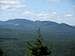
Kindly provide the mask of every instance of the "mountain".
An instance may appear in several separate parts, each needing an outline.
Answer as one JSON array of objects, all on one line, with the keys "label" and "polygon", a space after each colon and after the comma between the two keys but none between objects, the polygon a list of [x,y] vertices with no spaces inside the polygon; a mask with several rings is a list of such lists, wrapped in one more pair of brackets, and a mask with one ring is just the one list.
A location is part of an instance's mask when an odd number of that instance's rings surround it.
[{"label": "mountain", "polygon": [[55,56],[75,56],[75,27],[73,26],[68,25],[63,23],[59,24],[54,22],[48,21],[33,21],[22,19],[13,19],[15,20],[1,21],[0,22],[0,48],[4,51],[4,55],[7,56],[27,56],[26,53],[27,53],[26,50],[27,43],[26,41],[34,40],[34,39],[38,38],[38,30],[40,27],[40,32],[42,36],[40,37],[43,37],[45,41],[44,42],[50,49],[52,52],[52,54],[50,55]]},{"label": "mountain", "polygon": [[[0,35],[3,35],[3,37],[2,36],[0,36],[0,38],[3,38],[4,37],[5,38],[4,36],[6,36],[7,35],[9,38],[13,38],[14,37],[14,38],[23,38],[23,39],[28,39],[29,38],[29,39],[32,39],[32,37],[37,35],[37,30],[40,28],[41,29],[41,33],[45,39],[46,38],[46,39],[66,39],[67,38],[67,39],[71,39],[75,37],[75,27],[74,26],[71,26],[64,23],[58,24],[59,23],[51,22],[51,21],[30,21],[30,20],[26,20],[26,19],[13,19],[13,20],[8,20],[8,21],[0,21]],[[19,35],[21,35],[19,36]],[[24,36],[23,36],[24,35]]]}]

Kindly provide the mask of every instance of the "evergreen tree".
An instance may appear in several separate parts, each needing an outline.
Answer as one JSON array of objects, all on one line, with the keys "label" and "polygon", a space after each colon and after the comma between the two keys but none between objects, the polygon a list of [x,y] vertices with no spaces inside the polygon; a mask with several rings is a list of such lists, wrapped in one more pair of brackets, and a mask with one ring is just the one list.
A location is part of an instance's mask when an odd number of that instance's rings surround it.
[{"label": "evergreen tree", "polygon": [[3,51],[4,50],[0,49],[0,56],[3,56]]},{"label": "evergreen tree", "polygon": [[38,37],[34,43],[33,45],[31,42],[27,42],[28,47],[26,48],[28,49],[30,53],[29,52],[30,55],[28,56],[46,56],[51,54],[51,52],[48,48],[43,42],[44,42],[44,38],[43,40],[42,36],[40,32],[40,28],[37,33],[38,33]]}]

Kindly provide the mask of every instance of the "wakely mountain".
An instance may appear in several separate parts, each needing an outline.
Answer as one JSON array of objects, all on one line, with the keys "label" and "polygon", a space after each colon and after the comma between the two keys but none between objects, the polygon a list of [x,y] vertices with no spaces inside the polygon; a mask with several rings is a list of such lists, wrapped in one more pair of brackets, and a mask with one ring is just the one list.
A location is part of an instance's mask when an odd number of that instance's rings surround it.
[{"label": "wakely mountain", "polygon": [[31,39],[37,37],[37,32],[40,27],[40,31],[42,35],[43,38],[44,36],[44,38],[49,40],[50,38],[51,40],[54,39],[52,40],[56,39],[60,40],[67,39],[74,39],[75,37],[75,27],[73,26],[68,25],[63,23],[59,24],[54,22],[48,21],[32,21],[24,19],[15,19],[11,20],[5,21],[0,21],[0,36],[1,40],[3,38],[12,38],[23,39],[28,40],[26,39]]},{"label": "wakely mountain", "polygon": [[33,21],[22,19],[13,19],[15,20],[1,21],[0,22],[0,47],[4,52],[4,56],[27,56],[26,53],[27,53],[26,50],[27,42],[25,41],[30,41],[32,45],[32,39],[34,42],[36,38],[38,38],[39,31],[38,31],[40,27],[40,32],[42,36],[40,36],[44,38],[44,42],[50,49],[52,53],[50,54],[53,56],[75,56],[75,27],[73,26],[68,25],[63,23],[62,24],[54,23],[56,22],[46,21]]}]

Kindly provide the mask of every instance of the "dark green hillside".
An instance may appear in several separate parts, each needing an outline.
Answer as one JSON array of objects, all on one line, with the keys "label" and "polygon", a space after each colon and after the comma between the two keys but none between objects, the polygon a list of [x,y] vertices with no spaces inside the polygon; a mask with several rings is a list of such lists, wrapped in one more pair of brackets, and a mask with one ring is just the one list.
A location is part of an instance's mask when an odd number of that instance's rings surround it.
[{"label": "dark green hillside", "polygon": [[52,51],[51,56],[75,56],[75,27],[67,25],[68,24],[58,24],[53,22],[45,21],[40,22],[42,21],[35,21],[35,22],[27,20],[28,21],[24,20],[21,20],[21,21],[17,19],[15,20],[17,21],[13,20],[5,21],[5,23],[3,22],[0,23],[0,48],[2,51],[4,55],[5,56],[26,56],[26,42],[28,41],[32,42],[30,41],[35,41],[35,39],[39,37],[37,37],[38,35],[37,31],[40,26],[40,32],[42,36],[45,40],[46,45],[48,46],[51,51]]}]

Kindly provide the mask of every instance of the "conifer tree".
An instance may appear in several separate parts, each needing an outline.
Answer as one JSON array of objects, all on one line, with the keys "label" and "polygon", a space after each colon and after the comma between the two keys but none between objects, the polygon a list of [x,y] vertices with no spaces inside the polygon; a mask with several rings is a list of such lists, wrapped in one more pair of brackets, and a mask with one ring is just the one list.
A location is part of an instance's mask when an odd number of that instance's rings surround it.
[{"label": "conifer tree", "polygon": [[3,56],[3,51],[4,50],[0,49],[0,56]]},{"label": "conifer tree", "polygon": [[[45,45],[45,43],[44,43],[44,39],[42,38],[41,32],[40,32],[40,28],[38,30],[37,34],[38,34],[38,37],[36,40],[33,44],[31,42],[27,42],[28,47],[27,48],[29,50],[29,54],[28,54],[29,56],[46,56],[51,54],[51,51],[48,49],[48,47]],[[30,55],[29,54],[30,54]]]}]

